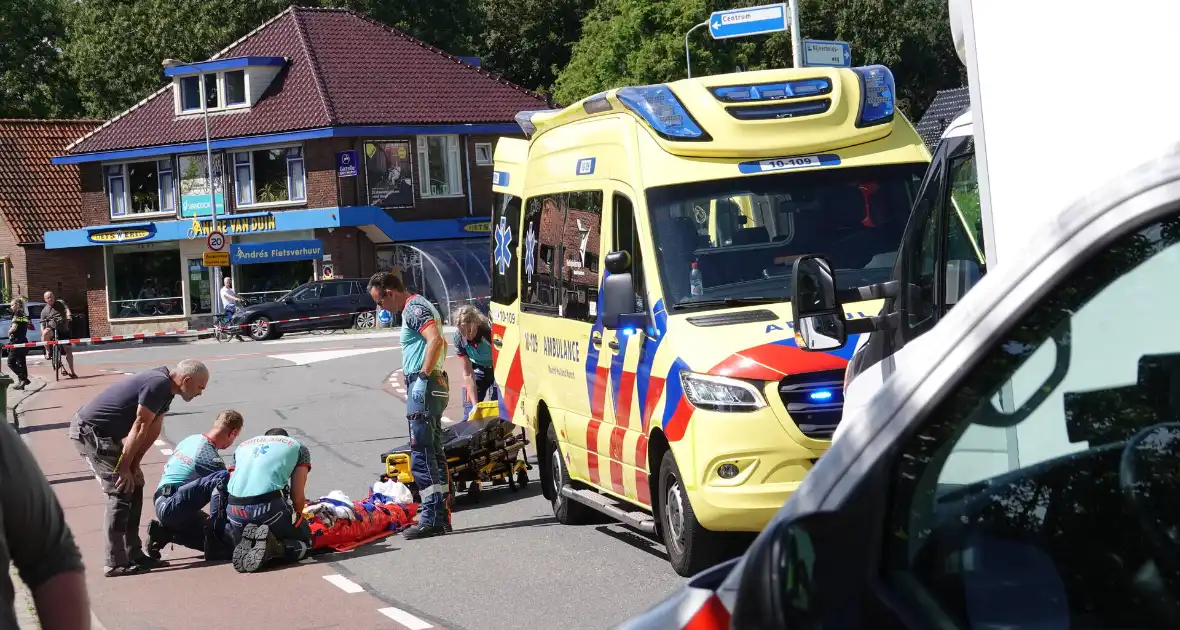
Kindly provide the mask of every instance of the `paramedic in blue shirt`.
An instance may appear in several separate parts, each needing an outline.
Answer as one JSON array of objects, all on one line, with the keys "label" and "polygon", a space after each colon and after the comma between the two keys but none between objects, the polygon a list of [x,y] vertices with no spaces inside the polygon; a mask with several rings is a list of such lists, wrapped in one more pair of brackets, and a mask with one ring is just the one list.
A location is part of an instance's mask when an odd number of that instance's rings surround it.
[{"label": "paramedic in blue shirt", "polygon": [[442,322],[434,305],[420,295],[408,293],[400,279],[391,273],[381,272],[371,278],[368,286],[371,297],[380,308],[402,314],[401,340],[404,374],[408,395],[406,407],[410,433],[411,469],[421,500],[418,523],[403,532],[403,537],[410,540],[445,534],[451,526],[447,497],[449,487],[445,456],[443,452],[441,417],[449,401],[449,385],[443,366],[446,354],[446,343],[440,329]]},{"label": "paramedic in blue shirt", "polygon": [[[157,519],[150,522],[148,528],[148,554],[158,558],[163,547],[172,542],[205,553],[205,560],[228,559],[228,548],[222,535],[224,530],[223,505],[213,499],[218,486],[225,487],[229,474],[218,451],[232,445],[242,430],[244,419],[238,411],[226,410],[218,415],[208,433],[189,436],[177,444],[166,464],[154,496],[154,503]],[[202,511],[206,505],[210,505],[210,515]]]},{"label": "paramedic in blue shirt", "polygon": [[306,504],[306,484],[311,465],[310,453],[307,447],[290,437],[283,428],[272,428],[262,435],[245,441],[236,448],[229,479],[226,512],[230,534],[235,546],[232,555],[233,567],[240,573],[254,573],[274,559],[297,562],[307,556],[311,541],[310,525],[302,518],[302,511]]},{"label": "paramedic in blue shirt", "polygon": [[458,329],[453,336],[453,343],[463,368],[464,419],[469,419],[476,404],[484,400],[492,392],[490,400],[498,400],[498,393],[495,387],[491,343],[492,333],[490,320],[474,305],[464,305],[455,310],[452,318]]}]

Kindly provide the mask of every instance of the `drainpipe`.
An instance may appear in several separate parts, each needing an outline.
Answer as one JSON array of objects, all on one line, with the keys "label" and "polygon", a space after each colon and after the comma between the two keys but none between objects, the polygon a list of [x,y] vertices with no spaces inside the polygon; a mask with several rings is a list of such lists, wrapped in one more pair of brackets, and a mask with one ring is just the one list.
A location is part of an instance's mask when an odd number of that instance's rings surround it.
[{"label": "drainpipe", "polygon": [[465,136],[466,140],[464,144],[464,149],[466,168],[467,194],[469,209],[469,216],[474,216],[473,203],[473,193],[471,185],[471,158],[469,148],[470,143],[472,140],[472,136]]}]

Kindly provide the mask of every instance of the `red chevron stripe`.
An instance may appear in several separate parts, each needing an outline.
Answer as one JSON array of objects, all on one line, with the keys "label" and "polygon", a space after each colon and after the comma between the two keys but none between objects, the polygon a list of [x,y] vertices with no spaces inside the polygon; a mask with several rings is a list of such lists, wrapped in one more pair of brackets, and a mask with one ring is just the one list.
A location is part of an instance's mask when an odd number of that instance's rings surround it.
[{"label": "red chevron stripe", "polygon": [[637,500],[646,505],[651,505],[649,482],[648,474],[644,470],[648,467],[647,454],[648,438],[642,435],[638,439],[635,451],[635,473],[636,495]]},{"label": "red chevron stripe", "polygon": [[598,456],[597,450],[598,446],[598,434],[602,423],[592,419],[587,426],[586,440],[587,462],[588,472],[591,482],[596,485],[600,485],[600,476]]}]

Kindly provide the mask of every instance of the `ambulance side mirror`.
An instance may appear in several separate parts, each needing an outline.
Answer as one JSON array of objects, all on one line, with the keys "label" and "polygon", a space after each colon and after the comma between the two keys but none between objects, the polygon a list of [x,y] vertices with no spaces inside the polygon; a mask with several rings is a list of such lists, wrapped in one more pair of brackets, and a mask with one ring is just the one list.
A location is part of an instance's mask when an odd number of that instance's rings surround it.
[{"label": "ambulance side mirror", "polygon": [[834,627],[825,623],[831,599],[841,597],[843,584],[836,582],[835,593],[831,592],[833,584],[824,579],[834,577],[831,569],[823,566],[826,554],[824,528],[834,525],[835,519],[824,513],[812,513],[793,521],[780,522],[762,535],[747,552],[745,565],[738,583],[738,589],[730,625],[735,628],[788,628],[792,629]]},{"label": "ambulance side mirror", "polygon": [[632,259],[627,251],[613,251],[606,255],[606,269],[608,273],[603,281],[603,286],[599,307],[602,311],[603,328],[610,330],[616,330],[622,328],[642,328],[643,315],[635,313],[635,294],[634,281],[630,272]]},{"label": "ambulance side mirror", "polygon": [[792,272],[792,296],[793,324],[797,347],[807,351],[828,351],[842,347],[848,342],[844,310],[837,297],[835,276],[829,262],[820,256],[804,255],[795,260]]}]

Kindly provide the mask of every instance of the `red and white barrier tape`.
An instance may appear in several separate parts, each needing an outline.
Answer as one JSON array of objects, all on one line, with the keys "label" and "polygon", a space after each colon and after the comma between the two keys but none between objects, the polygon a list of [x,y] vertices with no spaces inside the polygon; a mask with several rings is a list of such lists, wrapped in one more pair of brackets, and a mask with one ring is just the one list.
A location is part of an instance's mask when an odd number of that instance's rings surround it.
[{"label": "red and white barrier tape", "polygon": [[[4,349],[42,347],[56,345],[71,345],[119,341],[138,340],[161,337],[193,335],[234,328],[242,328],[251,327],[250,323],[234,325],[197,329],[188,329],[149,333],[137,333],[126,335],[117,335],[101,337],[77,338],[62,340],[31,342],[20,344],[8,344],[3,346]],[[296,322],[320,320],[354,316],[358,313],[343,313],[323,316],[315,316],[268,321],[268,325]]]}]

